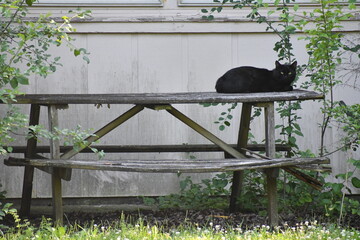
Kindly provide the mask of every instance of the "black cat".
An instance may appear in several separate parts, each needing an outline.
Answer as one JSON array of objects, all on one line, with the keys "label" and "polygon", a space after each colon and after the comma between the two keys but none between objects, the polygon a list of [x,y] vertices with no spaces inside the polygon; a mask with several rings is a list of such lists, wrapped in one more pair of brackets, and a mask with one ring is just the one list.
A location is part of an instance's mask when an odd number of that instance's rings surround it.
[{"label": "black cat", "polygon": [[289,91],[293,90],[291,83],[295,80],[296,74],[296,70],[297,62],[290,64],[286,64],[282,65],[277,60],[275,63],[276,68],[271,71],[266,69],[262,69],[258,68],[245,66],[232,69],[227,72],[221,77],[217,80],[215,88],[218,93],[240,93],[263,92]]}]

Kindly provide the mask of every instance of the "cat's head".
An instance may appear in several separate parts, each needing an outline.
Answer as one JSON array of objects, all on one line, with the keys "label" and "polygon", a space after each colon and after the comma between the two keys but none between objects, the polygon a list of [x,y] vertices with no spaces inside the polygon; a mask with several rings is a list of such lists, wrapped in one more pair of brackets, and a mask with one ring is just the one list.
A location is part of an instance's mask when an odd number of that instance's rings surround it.
[{"label": "cat's head", "polygon": [[276,68],[273,71],[273,75],[276,80],[282,83],[286,83],[289,84],[293,82],[295,80],[296,74],[297,61],[291,64],[280,64],[277,60],[275,63]]}]

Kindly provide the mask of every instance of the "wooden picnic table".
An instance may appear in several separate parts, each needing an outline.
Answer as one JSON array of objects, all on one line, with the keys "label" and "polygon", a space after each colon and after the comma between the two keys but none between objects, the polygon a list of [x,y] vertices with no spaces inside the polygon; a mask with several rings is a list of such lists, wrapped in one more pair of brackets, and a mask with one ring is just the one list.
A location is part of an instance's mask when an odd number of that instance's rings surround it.
[{"label": "wooden picnic table", "polygon": [[[10,166],[25,166],[21,208],[20,215],[28,215],[30,211],[32,187],[33,183],[34,167],[52,173],[52,193],[54,216],[57,222],[62,223],[63,216],[61,184],[62,179],[70,181],[72,168],[135,172],[214,172],[229,171],[233,172],[233,184],[231,189],[230,206],[230,211],[235,211],[237,207],[236,200],[240,193],[243,170],[248,169],[265,169],[267,187],[269,224],[273,226],[278,224],[277,199],[276,183],[278,174],[278,168],[282,167],[287,171],[294,173],[291,166],[306,164],[315,164],[328,163],[328,158],[293,158],[275,159],[275,149],[286,149],[275,144],[275,123],[274,102],[279,101],[307,100],[322,99],[323,95],[314,92],[301,90],[295,90],[288,92],[277,92],[237,94],[221,94],[213,92],[165,93],[104,94],[29,94],[18,96],[12,104],[30,104],[29,125],[39,125],[40,107],[45,105],[48,109],[48,116],[49,128],[52,132],[58,125],[58,109],[64,109],[69,104],[128,104],[135,105],[86,139],[89,145],[105,135],[145,109],[164,110],[212,142],[214,145],[190,146],[173,146],[169,145],[159,146],[101,146],[114,152],[169,151],[191,151],[195,149],[202,151],[223,151],[227,157],[220,159],[179,160],[169,159],[151,160],[147,159],[127,160],[76,160],[70,159],[81,151],[86,151],[86,146],[77,149],[60,146],[59,140],[51,139],[48,147],[38,148],[36,138],[28,139],[26,148],[14,147],[15,152],[25,152],[25,158],[21,159],[11,157],[4,162]],[[238,139],[236,145],[226,143],[175,108],[174,104],[198,104],[201,103],[242,103],[242,107]],[[248,137],[252,106],[265,108],[265,148],[267,159],[250,158],[246,153],[247,149],[256,149],[256,146],[248,146]],[[37,153],[50,151],[50,158],[46,159]]]}]

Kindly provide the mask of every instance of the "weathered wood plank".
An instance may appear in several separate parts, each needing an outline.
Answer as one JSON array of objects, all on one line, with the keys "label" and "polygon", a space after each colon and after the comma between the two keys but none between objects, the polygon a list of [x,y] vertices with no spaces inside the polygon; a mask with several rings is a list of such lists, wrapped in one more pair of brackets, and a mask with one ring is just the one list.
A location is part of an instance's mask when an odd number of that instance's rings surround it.
[{"label": "weathered wood plank", "polygon": [[[265,170],[266,178],[266,189],[268,197],[268,206],[269,224],[273,227],[277,225],[279,220],[278,211],[277,188],[277,179],[279,172],[279,168],[269,168]],[[265,107],[265,135],[266,143],[265,141],[266,151],[266,155],[270,158],[275,158],[275,122],[274,103],[272,102],[270,103],[266,103],[264,107]]]},{"label": "weathered wood plank", "polygon": [[[52,194],[53,214],[54,218],[55,216],[56,223],[61,225],[63,224],[62,191],[62,182],[61,178],[68,175],[69,178],[71,176],[71,169],[66,169],[59,167],[54,167],[52,175]],[[54,105],[50,105],[48,108],[48,118],[49,128],[50,132],[54,132],[58,125],[58,108]],[[50,157],[55,160],[60,159],[60,143],[59,139],[54,139],[50,138]],[[70,175],[66,174],[68,172]]]},{"label": "weathered wood plank", "polygon": [[171,104],[194,103],[221,103],[244,102],[253,102],[251,103],[262,102],[282,101],[299,100],[322,99],[323,95],[315,92],[302,90],[293,90],[295,91],[283,92],[248,93],[229,94],[225,94],[213,92],[195,92],[173,93],[136,93],[114,94],[30,94],[18,96],[13,104],[41,104],[45,105],[58,104],[135,104],[152,105]]},{"label": "weathered wood plank", "polygon": [[[248,146],[248,136],[250,128],[250,121],[252,108],[252,104],[250,103],[243,103],[242,108],[240,123],[238,135],[237,148],[241,153],[245,155],[245,151],[241,148],[247,148]],[[243,181],[244,177],[244,172],[242,171],[234,171],[233,175],[230,200],[229,209],[230,212],[234,212],[237,211],[240,206],[238,206],[237,201],[241,194]],[[264,149],[265,151],[265,147],[264,145]]]},{"label": "weathered wood plank", "polygon": [[[127,153],[152,152],[222,152],[223,150],[218,146],[214,144],[181,144],[177,145],[92,145],[92,147],[97,149],[102,150],[107,153],[118,153],[122,152]],[[246,148],[252,151],[265,151],[265,145],[261,144],[249,144]],[[37,146],[34,151],[37,153],[50,153],[50,150],[49,146]],[[12,153],[24,153],[27,147],[23,146],[12,146],[13,150]],[[276,144],[276,151],[288,151],[291,149],[288,145]],[[59,151],[63,152],[71,150],[73,146],[61,146]],[[91,153],[93,152],[90,148],[86,148],[80,151],[82,153]],[[237,144],[227,144],[231,147],[237,149]]]},{"label": "weathered wood plank", "polygon": [[[34,171],[34,167],[32,166],[26,166],[24,172],[22,195],[22,196],[20,212],[20,216],[23,217],[28,217],[30,214],[31,201],[33,186]],[[27,158],[33,158],[36,154],[37,139],[35,138],[31,138],[27,140],[27,145],[24,150],[25,156]],[[39,124],[40,110],[40,106],[38,105],[31,105],[30,112],[29,126]]]},{"label": "weathered wood plank", "polygon": [[9,166],[60,167],[93,170],[124,171],[129,172],[142,172],[155,173],[159,172],[166,173],[172,173],[185,172],[189,173],[208,172],[222,172],[243,170],[250,169],[259,169],[289,166],[307,164],[325,164],[329,163],[329,159],[324,157],[316,158],[289,158],[265,160],[259,159],[221,159],[187,160],[175,160],[171,159],[155,160],[101,160],[97,161],[89,160],[67,160],[45,159],[22,159],[9,157],[4,163]]},{"label": "weathered wood plank", "polygon": [[[320,191],[323,185],[323,184],[316,179],[302,172],[295,169],[296,168],[302,168],[309,166],[316,170],[321,166],[314,164],[310,164],[305,166],[297,165],[296,165],[292,167],[283,167],[282,169],[294,176],[300,180],[303,181],[308,184],[312,187]],[[270,158],[254,152],[248,149],[243,149],[251,153],[264,159],[272,160]],[[331,168],[327,168],[328,171],[331,171]],[[325,169],[322,165],[321,167],[322,167]],[[315,165],[316,167],[316,168],[314,167]]]}]

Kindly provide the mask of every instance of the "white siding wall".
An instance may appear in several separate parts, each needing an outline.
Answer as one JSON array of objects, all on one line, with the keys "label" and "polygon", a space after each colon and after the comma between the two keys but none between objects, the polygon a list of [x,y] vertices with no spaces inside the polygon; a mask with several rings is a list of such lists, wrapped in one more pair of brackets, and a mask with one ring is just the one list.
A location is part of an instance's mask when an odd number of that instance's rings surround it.
[{"label": "white siding wall", "polygon": [[[93,11],[93,20],[74,24],[78,31],[74,36],[77,40],[75,44],[85,48],[91,53],[89,66],[79,58],[74,58],[71,52],[62,48],[53,49],[53,54],[62,56],[63,67],[45,80],[35,76],[30,86],[23,89],[26,93],[103,93],[213,91],[217,78],[230,68],[242,65],[250,65],[272,69],[277,55],[272,49],[277,36],[264,32],[264,26],[244,20],[245,12],[224,11],[223,19],[208,23],[200,21],[200,6],[179,7],[176,1],[165,1],[162,6],[149,8],[113,7],[90,7]],[[174,174],[146,174],[74,170],[72,182],[64,182],[64,197],[115,196],[162,195],[178,191],[178,177]],[[145,144],[204,143],[208,142],[172,117],[164,112],[157,113],[150,110],[146,110],[101,140],[100,144]],[[105,106],[99,109],[93,106],[81,105],[60,112],[61,127],[70,128],[79,124],[85,128],[97,129],[127,110],[130,106],[111,106],[110,110]],[[196,105],[177,107],[207,128],[215,132],[227,142],[236,143],[240,106],[236,111],[232,127],[221,133],[213,122],[226,107],[219,107],[211,109]],[[303,104],[301,125],[306,138],[299,138],[301,147],[317,152],[319,145],[320,132],[317,126],[321,119],[320,105],[311,101]],[[7,167],[0,162],[0,180],[9,197],[21,197],[22,168]],[[51,197],[50,176],[40,171],[35,173],[34,197]],[[348,87],[344,87],[339,90],[339,97],[349,104],[359,103],[359,93]],[[123,154],[121,158],[152,158],[163,157],[186,158],[187,154]],[[346,171],[345,154],[340,153],[332,156],[332,164],[335,173]],[[294,35],[294,52],[299,63],[306,63],[307,56],[304,50],[305,42],[296,40]],[[68,12],[65,7],[50,6],[31,9],[34,15],[50,11],[60,16]],[[335,148],[339,140],[338,128],[329,129],[327,141],[331,149]],[[357,37],[359,29],[359,21],[351,21],[346,24],[345,30],[349,36]],[[263,127],[259,118],[253,123],[252,129],[260,141],[263,137]],[[46,111],[44,107],[42,122],[46,127]],[[114,154],[107,154],[106,158],[120,158]],[[208,157],[210,154],[194,154],[198,157]],[[220,155],[211,153],[211,158]],[[88,154],[81,157],[95,157]],[[5,112],[4,106],[0,111]]]}]

